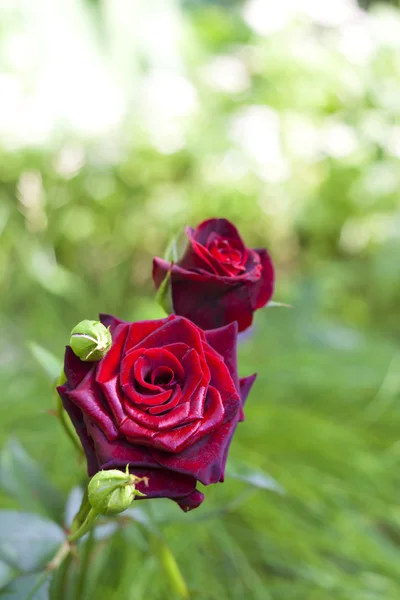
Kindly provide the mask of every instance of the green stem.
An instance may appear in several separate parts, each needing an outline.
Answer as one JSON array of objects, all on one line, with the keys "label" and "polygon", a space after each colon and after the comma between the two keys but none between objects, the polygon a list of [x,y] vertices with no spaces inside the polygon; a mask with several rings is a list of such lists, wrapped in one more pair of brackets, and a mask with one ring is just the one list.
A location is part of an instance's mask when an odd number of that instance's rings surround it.
[{"label": "green stem", "polygon": [[74,534],[81,526],[84,522],[88,516],[91,509],[91,506],[88,500],[88,491],[86,485],[79,510],[74,517],[70,528],[69,535]]},{"label": "green stem", "polygon": [[151,546],[153,551],[157,556],[172,589],[179,599],[186,600],[189,598],[189,591],[185,581],[173,554],[165,542],[164,542],[157,536],[152,535]]},{"label": "green stem", "polygon": [[[75,435],[70,426],[69,422],[66,417],[66,415],[61,398],[60,397],[56,390],[55,390],[57,406],[57,416],[66,434],[71,441],[78,453],[82,455],[83,454],[83,450]],[[63,370],[55,384],[55,388],[63,384],[66,380],[64,370]]]},{"label": "green stem", "polygon": [[72,563],[73,557],[72,553],[69,553],[61,565],[58,571],[56,583],[53,597],[58,600],[63,600],[69,597],[69,589],[70,570]]},{"label": "green stem", "polygon": [[59,568],[59,567],[63,561],[70,552],[71,548],[68,540],[65,540],[63,544],[59,548],[51,561],[47,565],[47,571],[53,571]]},{"label": "green stem", "polygon": [[89,562],[90,558],[94,545],[94,529],[91,529],[88,535],[88,538],[82,549],[81,562],[80,560],[79,570],[75,593],[74,600],[84,600],[85,597],[84,592],[85,592],[86,576],[89,566]]},{"label": "green stem", "polygon": [[92,508],[91,508],[86,518],[79,528],[68,536],[68,541],[72,542],[76,541],[88,532],[92,527],[98,516],[98,513]]}]

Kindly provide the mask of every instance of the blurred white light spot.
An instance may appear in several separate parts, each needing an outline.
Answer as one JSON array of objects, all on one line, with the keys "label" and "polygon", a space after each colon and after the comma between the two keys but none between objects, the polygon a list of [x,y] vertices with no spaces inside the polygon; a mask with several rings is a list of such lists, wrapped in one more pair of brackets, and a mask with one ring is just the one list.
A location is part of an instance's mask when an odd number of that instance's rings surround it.
[{"label": "blurred white light spot", "polygon": [[311,120],[298,114],[294,113],[286,116],[286,134],[285,136],[288,148],[291,154],[297,157],[312,161],[317,160],[320,156],[319,129]]},{"label": "blurred white light spot", "polygon": [[39,50],[35,41],[32,37],[21,32],[12,34],[7,38],[5,46],[5,54],[11,68],[24,72],[32,72],[32,70],[39,59]]},{"label": "blurred white light spot", "polygon": [[261,165],[270,163],[274,163],[282,157],[282,153],[280,131],[280,121],[277,112],[270,108],[262,105],[253,105],[244,108],[237,112],[231,122],[229,134],[231,139],[249,155],[254,160]]},{"label": "blurred white light spot", "polygon": [[260,35],[268,35],[282,29],[287,25],[294,13],[293,8],[293,0],[282,0],[278,2],[267,0],[248,0],[245,4],[243,10],[243,17],[245,21],[254,31]]},{"label": "blurred white light spot", "polygon": [[44,209],[45,203],[45,197],[41,175],[38,171],[25,171],[20,176],[17,187],[17,194],[20,206],[19,207],[20,212],[25,216],[27,228],[31,231],[36,232],[40,231],[46,228],[47,224],[47,217]]},{"label": "blurred white light spot", "polygon": [[321,25],[334,27],[341,25],[346,22],[361,14],[361,12],[358,8],[355,0],[335,0],[331,2],[327,2],[322,0],[280,0],[278,3],[273,0],[247,0],[243,9],[243,17],[247,24],[257,33],[261,35],[268,35],[283,29],[288,25],[293,18],[299,15],[304,15]]},{"label": "blurred white light spot", "polygon": [[257,171],[258,176],[263,180],[272,183],[282,183],[290,177],[291,173],[291,169],[289,161],[285,157],[280,157],[271,164],[266,164],[258,168]]},{"label": "blurred white light spot", "polygon": [[326,152],[329,155],[335,158],[341,158],[350,155],[358,149],[358,141],[354,129],[349,126],[342,123],[327,124],[322,132],[322,150]]},{"label": "blurred white light spot", "polygon": [[244,63],[238,58],[234,56],[225,55],[223,56],[218,56],[212,60],[209,64],[204,67],[203,72],[203,78],[208,85],[216,89],[226,93],[239,93],[244,91],[250,86],[250,79]]},{"label": "blurred white light spot", "polygon": [[293,0],[293,4],[299,7],[300,11],[310,16],[312,20],[322,25],[334,27],[339,26],[359,15],[361,12],[357,5],[356,0],[336,0],[332,1],[314,0]]},{"label": "blurred white light spot", "polygon": [[148,133],[151,143],[156,150],[163,154],[172,154],[184,148],[186,144],[186,137],[181,127],[177,124],[164,122],[157,124],[156,119],[151,127],[150,125]]},{"label": "blurred white light spot", "polygon": [[82,146],[71,146],[67,147],[64,147],[54,161],[54,168],[57,173],[66,179],[74,177],[80,170],[84,164],[85,160],[85,153]]},{"label": "blurred white light spot", "polygon": [[198,108],[197,91],[191,82],[183,76],[175,72],[159,70],[154,70],[144,78],[142,89],[142,100],[141,111],[142,119],[150,139],[150,143],[160,152],[167,154],[176,152],[184,147],[186,143],[186,136],[187,118],[192,115]]},{"label": "blurred white light spot", "polygon": [[196,90],[190,81],[183,76],[174,72],[154,70],[144,78],[142,85],[142,95],[144,112],[151,114],[157,111],[162,113],[165,117],[174,117],[189,116],[197,109],[198,103]]},{"label": "blurred white light spot", "polygon": [[389,152],[398,158],[400,158],[400,126],[396,126],[391,129],[389,137],[386,145]]},{"label": "blurred white light spot", "polygon": [[377,47],[376,42],[374,39],[368,26],[370,22],[369,17],[359,19],[355,22],[344,24],[338,31],[339,36],[338,43],[338,48],[350,63],[355,64],[362,64],[369,60]]}]

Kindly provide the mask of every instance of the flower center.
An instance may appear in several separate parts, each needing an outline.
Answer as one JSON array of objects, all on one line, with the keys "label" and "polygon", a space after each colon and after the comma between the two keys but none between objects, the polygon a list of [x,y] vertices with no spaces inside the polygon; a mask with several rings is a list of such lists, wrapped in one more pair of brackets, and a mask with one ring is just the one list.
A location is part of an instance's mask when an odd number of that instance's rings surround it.
[{"label": "flower center", "polygon": [[[171,385],[175,383],[175,376],[174,372],[170,367],[162,366],[158,366],[152,371],[150,375],[150,379],[149,383],[159,386],[166,386]],[[148,381],[149,377],[147,375],[146,380]]]},{"label": "flower center", "polygon": [[226,267],[230,267],[236,272],[245,271],[245,267],[243,264],[243,256],[240,250],[232,246],[228,239],[220,238],[219,236],[213,238],[208,245],[208,249],[211,255]]}]

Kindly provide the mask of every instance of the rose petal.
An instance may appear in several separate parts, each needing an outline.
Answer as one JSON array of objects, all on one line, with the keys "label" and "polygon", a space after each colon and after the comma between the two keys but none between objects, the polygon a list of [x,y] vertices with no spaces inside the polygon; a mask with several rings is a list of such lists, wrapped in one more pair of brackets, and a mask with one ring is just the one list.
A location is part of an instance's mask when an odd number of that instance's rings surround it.
[{"label": "rose petal", "polygon": [[177,428],[157,431],[143,428],[137,423],[130,419],[128,419],[120,426],[120,430],[132,444],[138,444],[165,451],[169,453],[175,453],[179,452],[187,445],[188,441],[194,434],[200,426],[201,421],[195,421]]},{"label": "rose petal", "polygon": [[216,234],[223,238],[229,238],[237,242],[242,252],[245,250],[245,246],[237,229],[233,224],[226,219],[222,218],[214,218],[205,221],[198,226],[195,230],[193,236],[199,244],[206,245],[208,239],[211,234]]},{"label": "rose petal", "polygon": [[64,366],[64,371],[68,384],[70,388],[74,388],[81,383],[81,381],[85,378],[89,371],[95,367],[94,363],[86,362],[82,361],[75,355],[70,346],[67,346],[65,351]]},{"label": "rose petal", "polygon": [[106,437],[111,441],[118,438],[119,433],[111,417],[105,409],[105,400],[100,387],[94,380],[89,371],[88,375],[75,390],[69,390],[65,392],[66,396],[70,400],[80,408],[85,416],[89,416],[102,430]]},{"label": "rose petal", "polygon": [[221,396],[217,389],[210,386],[207,393],[207,397],[203,419],[195,437],[197,439],[216,430],[223,422],[225,413],[224,406]]},{"label": "rose petal", "polygon": [[162,324],[167,322],[169,318],[160,319],[151,321],[141,321],[134,323],[130,324],[129,330],[125,346],[125,352],[127,352],[131,349],[134,348],[149,336],[153,332],[159,329],[162,325]]},{"label": "rose petal", "polygon": [[260,258],[262,269],[260,280],[255,289],[254,293],[255,301],[254,299],[255,308],[259,309],[266,305],[272,296],[274,291],[274,284],[275,276],[273,264],[268,252],[264,249],[257,249],[253,251],[256,252]]},{"label": "rose petal", "polygon": [[238,384],[237,352],[237,342],[238,326],[236,321],[220,328],[206,331],[205,332],[206,339],[209,345],[220,354],[223,358],[237,389],[239,389]]},{"label": "rose petal", "polygon": [[91,476],[95,474],[99,469],[99,465],[91,437],[88,434],[81,410],[72,402],[68,398],[65,393],[67,388],[64,386],[60,386],[56,388],[60,395],[64,407],[78,435],[87,459],[87,465],[88,475]]},{"label": "rose petal", "polygon": [[204,494],[197,490],[194,490],[191,494],[178,500],[176,500],[181,509],[185,512],[187,512],[196,508],[203,502],[204,498]]},{"label": "rose petal", "polygon": [[112,335],[113,337],[115,329],[120,325],[128,325],[129,323],[114,316],[108,314],[100,313],[99,318],[100,321],[105,327],[109,327]]},{"label": "rose petal", "polygon": [[113,337],[113,342],[109,351],[103,359],[97,364],[96,375],[96,380],[101,383],[105,383],[119,374],[120,368],[121,356],[129,329],[129,327],[125,324],[115,326]]},{"label": "rose petal", "polygon": [[229,275],[229,273],[219,260],[210,253],[206,246],[197,242],[193,235],[187,228],[186,232],[190,242],[183,257],[176,263],[182,268],[188,270],[199,270],[219,276]]},{"label": "rose petal", "polygon": [[[193,477],[163,469],[159,469],[134,468],[129,471],[138,477],[144,477],[148,478],[148,486],[143,482],[137,484],[137,489],[146,495],[147,498],[164,498],[164,497],[178,501],[182,500],[190,496],[195,490],[197,482]],[[192,498],[195,502],[196,497]]]},{"label": "rose petal", "polygon": [[147,448],[143,446],[129,444],[127,441],[121,440],[109,441],[99,428],[92,422],[88,421],[87,430],[90,435],[92,442],[96,451],[99,467],[99,469],[121,468],[125,468],[127,464],[133,467],[158,467],[158,465]]},{"label": "rose petal", "polygon": [[242,407],[240,417],[240,421],[243,421],[245,417],[243,411],[243,407],[254,382],[257,376],[256,372],[255,374],[244,378],[241,378],[239,382],[240,388],[241,403]]},{"label": "rose petal", "polygon": [[210,369],[211,376],[210,387],[212,386],[216,388],[221,396],[225,414],[225,421],[232,419],[240,408],[241,404],[238,391],[235,387],[226,365],[221,360],[219,357],[213,354],[206,352],[206,357],[208,365]]},{"label": "rose petal", "polygon": [[183,343],[197,350],[199,354],[203,355],[202,343],[205,339],[204,332],[193,324],[190,320],[181,316],[171,315],[167,320],[145,339],[140,342],[140,348],[148,349],[153,348],[162,348],[172,343]]},{"label": "rose petal", "polygon": [[154,450],[151,451],[152,455],[161,466],[182,473],[191,475],[205,485],[218,482],[223,477],[227,454],[234,430],[238,421],[237,417],[231,421],[226,423],[210,434],[203,437],[196,443],[190,445],[182,451],[176,454]]},{"label": "rose petal", "polygon": [[113,379],[109,380],[105,383],[99,382],[100,387],[101,386],[106,402],[110,409],[117,425],[118,425],[126,418],[126,414],[123,408],[123,401],[124,395],[120,385],[118,374]]},{"label": "rose petal", "polygon": [[125,410],[130,419],[145,428],[152,430],[160,430],[169,429],[192,421],[195,419],[191,414],[191,407],[190,402],[186,401],[179,404],[167,414],[155,415],[142,410],[126,401],[124,405]]},{"label": "rose petal", "polygon": [[190,403],[190,418],[202,418],[207,389],[210,381],[210,371],[208,366],[206,360],[201,358],[195,350],[190,349],[182,359],[182,364],[185,370],[186,378],[182,392],[182,396]]},{"label": "rose petal", "polygon": [[217,274],[220,274],[219,263],[209,252],[206,248],[197,242],[193,237],[192,231],[190,228],[186,228],[186,234],[189,239],[189,243],[182,257],[179,259],[178,264],[183,268],[189,270],[201,270]]}]

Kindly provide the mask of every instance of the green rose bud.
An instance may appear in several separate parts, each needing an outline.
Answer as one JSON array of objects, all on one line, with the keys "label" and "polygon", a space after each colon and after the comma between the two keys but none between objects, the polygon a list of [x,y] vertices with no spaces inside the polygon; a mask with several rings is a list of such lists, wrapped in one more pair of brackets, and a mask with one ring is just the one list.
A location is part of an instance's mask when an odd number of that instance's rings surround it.
[{"label": "green rose bud", "polygon": [[128,508],[136,496],[145,496],[135,488],[135,484],[143,480],[147,483],[146,478],[139,478],[129,473],[128,466],[125,472],[114,470],[109,470],[101,471],[92,477],[88,485],[88,499],[91,506],[98,514],[110,516],[122,512]]},{"label": "green rose bud", "polygon": [[101,322],[97,321],[83,320],[71,330],[70,345],[73,351],[82,361],[89,362],[99,361],[105,356],[111,347],[112,343],[112,339],[110,331]]}]

